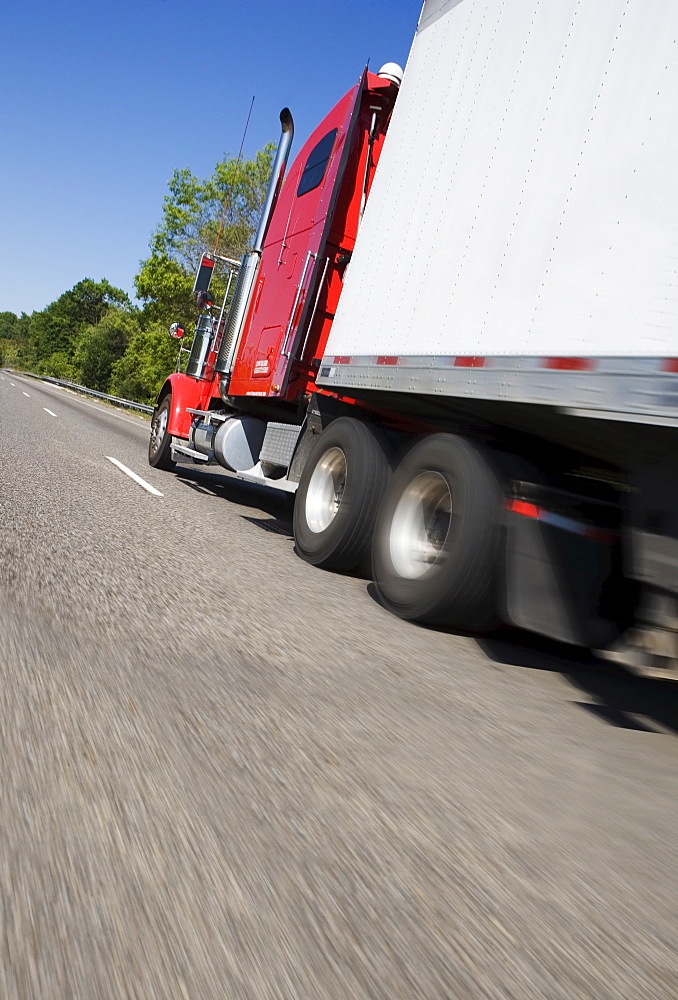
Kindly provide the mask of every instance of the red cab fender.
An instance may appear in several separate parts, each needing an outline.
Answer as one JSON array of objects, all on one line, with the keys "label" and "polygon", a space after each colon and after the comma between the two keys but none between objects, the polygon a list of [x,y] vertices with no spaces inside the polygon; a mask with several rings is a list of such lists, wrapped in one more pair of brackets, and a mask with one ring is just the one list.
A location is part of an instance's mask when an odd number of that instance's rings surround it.
[{"label": "red cab fender", "polygon": [[171,394],[172,403],[168,425],[168,433],[176,437],[188,439],[193,415],[185,411],[187,407],[194,408],[200,408],[202,392],[202,385],[199,381],[184,374],[175,372],[171,374],[165,382],[158,396],[158,403],[166,394]]}]

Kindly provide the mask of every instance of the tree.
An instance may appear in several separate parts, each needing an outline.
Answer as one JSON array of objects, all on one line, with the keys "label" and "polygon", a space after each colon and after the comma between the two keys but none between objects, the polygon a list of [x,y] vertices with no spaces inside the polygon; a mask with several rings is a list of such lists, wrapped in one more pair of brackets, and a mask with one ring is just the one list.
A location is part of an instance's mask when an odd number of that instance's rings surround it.
[{"label": "tree", "polygon": [[5,340],[16,340],[17,327],[19,323],[19,319],[12,311],[0,312],[0,339]]},{"label": "tree", "polygon": [[[146,302],[145,313],[154,320],[177,320],[189,325],[197,313],[191,294],[194,278],[202,253],[208,250],[238,260],[248,247],[257,224],[267,189],[275,146],[269,143],[251,159],[238,163],[234,158],[226,158],[216,164],[213,175],[202,181],[187,168],[176,170],[169,183],[169,193],[164,199],[162,220],[150,242],[150,256],[141,262],[140,272],[135,279],[138,298]],[[217,272],[213,280],[212,290],[216,296],[224,294],[224,286]]]},{"label": "tree", "polygon": [[5,337],[0,337],[0,367],[17,369],[20,365],[20,356],[15,341]]},{"label": "tree", "polygon": [[75,348],[74,363],[77,373],[77,381],[90,388],[108,392],[113,365],[122,358],[131,339],[140,330],[136,315],[118,308],[111,307],[97,325],[85,327],[81,332]]},{"label": "tree", "polygon": [[24,313],[19,317],[10,311],[0,312],[0,364],[7,367],[18,368],[22,365],[26,352],[29,334],[30,317]]},{"label": "tree", "polygon": [[86,277],[40,312],[35,312],[31,315],[27,348],[27,360],[38,369],[56,354],[64,355],[71,363],[76,341],[84,327],[97,325],[111,306],[131,309],[130,299],[125,292],[113,286],[105,279],[97,283]]},{"label": "tree", "polygon": [[0,366],[12,368],[18,367],[19,357],[19,352],[17,342],[17,329],[19,321],[18,317],[11,311],[0,312]]},{"label": "tree", "polygon": [[175,260],[166,253],[155,253],[142,263],[141,270],[135,278],[137,297],[144,302],[144,316],[150,321],[162,321],[167,324],[178,319],[186,325],[195,320],[196,308],[192,293],[194,275],[190,274]]},{"label": "tree", "polygon": [[37,367],[39,369],[38,373],[51,376],[55,378],[76,381],[77,373],[70,354],[65,351],[55,351],[48,357],[42,360]]},{"label": "tree", "polygon": [[131,338],[123,357],[113,365],[110,383],[110,392],[123,398],[152,404],[156,402],[158,394],[168,374],[175,369],[179,343],[169,337],[166,324],[159,321],[138,328]]},{"label": "tree", "polygon": [[[15,368],[20,364],[33,371],[77,381],[89,387],[141,401],[153,402],[168,373],[175,367],[178,344],[167,336],[167,324],[176,319],[190,328],[198,316],[192,293],[194,277],[202,252],[211,251],[238,260],[251,243],[266,193],[275,146],[269,143],[250,160],[240,162],[228,157],[217,163],[211,176],[201,181],[187,169],[174,171],[163,205],[162,220],[150,242],[150,255],[142,261],[135,282],[138,296],[145,304],[141,312],[131,305],[128,295],[104,279],[98,282],[86,277],[41,311],[19,317],[7,312],[0,314],[0,357]],[[211,289],[217,298],[224,294],[225,282],[216,267]]]},{"label": "tree", "polygon": [[55,313],[77,326],[98,324],[111,305],[129,309],[131,304],[128,295],[122,290],[113,286],[105,279],[98,282],[86,278],[75,285],[73,289],[64,293],[48,309],[54,308]]}]

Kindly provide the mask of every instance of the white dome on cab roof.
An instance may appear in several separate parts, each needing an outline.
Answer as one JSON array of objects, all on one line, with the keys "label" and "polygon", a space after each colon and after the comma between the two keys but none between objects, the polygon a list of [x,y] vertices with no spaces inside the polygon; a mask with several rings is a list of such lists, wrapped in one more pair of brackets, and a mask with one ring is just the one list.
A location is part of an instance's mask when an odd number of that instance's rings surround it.
[{"label": "white dome on cab roof", "polygon": [[399,86],[401,85],[404,70],[396,63],[392,62],[388,62],[380,68],[378,73],[379,77],[386,79]]}]

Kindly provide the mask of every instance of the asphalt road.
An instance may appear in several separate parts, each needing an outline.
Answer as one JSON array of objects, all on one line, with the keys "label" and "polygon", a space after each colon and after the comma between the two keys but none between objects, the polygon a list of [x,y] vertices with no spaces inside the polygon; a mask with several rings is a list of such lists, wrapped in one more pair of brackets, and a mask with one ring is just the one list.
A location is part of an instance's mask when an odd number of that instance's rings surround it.
[{"label": "asphalt road", "polygon": [[[676,922],[678,883],[676,779],[677,685],[633,679],[562,647],[510,632],[479,640],[401,623],[376,605],[366,581],[317,571],[294,557],[290,500],[186,463],[173,475],[146,466],[147,421],[0,371],[0,747],[1,751],[0,878],[2,909],[0,996],[4,1000],[209,1000],[397,1000],[505,1000],[667,1000],[677,995]],[[107,459],[115,458],[162,493],[153,496]]]}]

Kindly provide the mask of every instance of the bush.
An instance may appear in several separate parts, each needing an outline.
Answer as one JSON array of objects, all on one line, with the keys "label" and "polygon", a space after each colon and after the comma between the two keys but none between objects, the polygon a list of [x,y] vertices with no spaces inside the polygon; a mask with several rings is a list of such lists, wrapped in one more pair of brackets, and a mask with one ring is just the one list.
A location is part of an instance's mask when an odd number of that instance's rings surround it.
[{"label": "bush", "polygon": [[75,381],[77,373],[68,354],[64,351],[58,351],[53,353],[47,358],[37,365],[37,374],[48,375],[56,378]]},{"label": "bush", "polygon": [[111,393],[121,397],[151,404],[155,404],[159,392],[166,378],[176,367],[178,347],[177,341],[170,338],[165,324],[155,323],[144,329],[139,329],[132,337],[123,357],[113,365],[112,374],[110,383]]},{"label": "bush", "polygon": [[130,341],[139,330],[139,326],[136,316],[120,309],[111,309],[97,325],[86,327],[81,333],[76,344],[74,364],[78,374],[78,381],[87,387],[108,393],[113,365],[122,358]]}]

